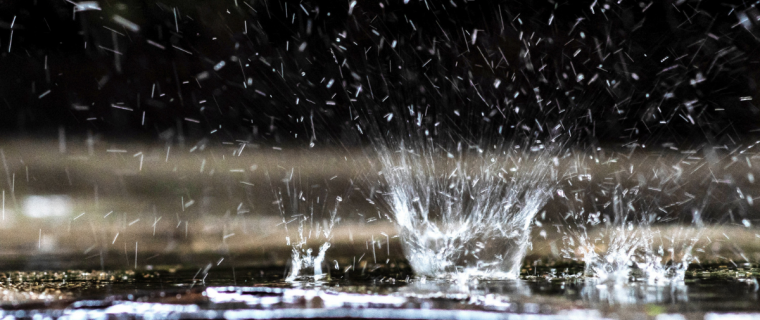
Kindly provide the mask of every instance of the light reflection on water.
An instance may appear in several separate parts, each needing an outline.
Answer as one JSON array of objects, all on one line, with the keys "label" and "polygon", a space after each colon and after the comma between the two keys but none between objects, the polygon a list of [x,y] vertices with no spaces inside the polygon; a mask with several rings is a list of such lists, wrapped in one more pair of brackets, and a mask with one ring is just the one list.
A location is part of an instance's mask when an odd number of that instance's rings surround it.
[{"label": "light reflection on water", "polygon": [[299,310],[286,309],[276,310],[231,310],[224,313],[226,319],[272,319],[295,318],[343,318],[366,319],[448,319],[456,320],[471,319],[539,319],[543,320],[556,319],[603,319],[588,312],[572,312],[556,315],[528,315],[490,312],[466,310],[431,310],[409,309],[376,309],[372,308],[360,309],[344,309],[329,310],[321,309]]},{"label": "light reflection on water", "polygon": [[[601,319],[600,313],[594,310],[560,310],[555,313],[539,313],[543,311],[535,304],[525,304],[511,303],[509,297],[492,294],[479,295],[462,291],[440,291],[451,288],[442,281],[434,283],[429,282],[402,288],[398,292],[387,295],[348,293],[336,291],[332,289],[294,289],[234,287],[209,288],[204,292],[211,301],[219,304],[241,302],[249,306],[264,309],[236,310],[229,310],[224,313],[226,319],[322,318],[419,319],[589,319]],[[306,309],[291,308],[300,304]]]},{"label": "light reflection on water", "polygon": [[614,305],[641,304],[660,303],[685,303],[689,301],[688,296],[688,287],[682,283],[674,283],[662,286],[653,285],[649,285],[641,283],[617,284],[613,283],[607,284],[590,281],[581,289],[581,296],[583,300],[594,304],[603,303]]},{"label": "light reflection on water", "polygon": [[[485,280],[461,282],[415,277],[408,278],[402,273],[395,282],[382,281],[380,275],[345,280],[336,274],[324,281],[287,282],[271,276],[275,272],[281,274],[282,270],[272,268],[270,276],[262,275],[260,281],[250,278],[246,286],[232,286],[233,280],[223,272],[212,273],[205,282],[189,282],[196,271],[153,272],[150,279],[138,274],[92,274],[85,272],[51,275],[44,273],[14,273],[7,276],[13,281],[0,281],[2,288],[0,319],[10,315],[16,318],[87,319],[165,319],[169,318],[250,319],[316,318],[397,319],[632,319],[641,317],[658,319],[701,319],[711,311],[719,315],[729,311],[759,312],[758,295],[753,282],[723,278],[690,279],[683,283],[652,285],[642,281],[624,284],[572,277],[548,277],[534,276],[521,280]],[[69,295],[57,296],[49,294],[28,295],[24,292],[53,292],[56,287]],[[238,275],[250,272],[238,269]],[[96,296],[99,300],[86,300]],[[747,312],[743,316],[755,316]],[[89,281],[96,278],[101,282]]]},{"label": "light reflection on water", "polygon": [[[641,306],[685,305],[689,300],[688,285],[653,286],[643,283],[620,285],[601,284],[591,281],[583,283],[554,284],[566,292],[558,296],[549,294],[538,286],[536,281],[481,281],[464,285],[446,281],[420,281],[416,279],[405,286],[394,287],[386,294],[378,294],[378,288],[318,284],[309,288],[245,287],[230,286],[208,287],[197,295],[202,298],[191,303],[165,303],[130,295],[128,300],[85,300],[74,302],[63,309],[45,308],[41,310],[0,310],[0,318],[61,319],[108,319],[112,318],[147,319],[184,319],[188,318],[223,319],[351,318],[358,319],[608,319],[640,315],[645,317],[648,311],[642,311]],[[703,313],[704,319],[717,319],[723,317],[733,319],[760,319],[760,314],[729,314]],[[655,319],[685,319],[681,313],[660,313]],[[573,294],[572,286],[577,286],[577,292]],[[699,305],[690,312],[705,307]],[[603,306],[613,307],[612,312]]]}]

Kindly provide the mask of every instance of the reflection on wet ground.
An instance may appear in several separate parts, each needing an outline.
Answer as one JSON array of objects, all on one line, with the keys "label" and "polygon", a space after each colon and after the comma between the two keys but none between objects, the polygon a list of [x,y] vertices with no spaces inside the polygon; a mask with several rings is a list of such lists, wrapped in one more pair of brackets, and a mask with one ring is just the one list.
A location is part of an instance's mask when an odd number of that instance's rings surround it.
[{"label": "reflection on wet ground", "polygon": [[658,285],[635,282],[623,285],[607,284],[574,276],[581,266],[564,267],[565,275],[558,275],[556,268],[540,268],[516,281],[485,281],[462,283],[413,277],[407,265],[399,264],[394,267],[384,265],[353,272],[334,271],[323,281],[283,282],[286,267],[189,270],[164,269],[145,272],[124,271],[100,272],[69,271],[65,272],[6,272],[1,275],[3,316],[38,319],[142,318],[147,319],[186,318],[243,319],[328,318],[396,319],[593,319],[597,318],[636,319],[656,318],[699,319],[739,312],[746,316],[760,317],[758,282],[759,269],[755,265],[744,268],[722,268],[718,266],[690,272],[685,283]]}]

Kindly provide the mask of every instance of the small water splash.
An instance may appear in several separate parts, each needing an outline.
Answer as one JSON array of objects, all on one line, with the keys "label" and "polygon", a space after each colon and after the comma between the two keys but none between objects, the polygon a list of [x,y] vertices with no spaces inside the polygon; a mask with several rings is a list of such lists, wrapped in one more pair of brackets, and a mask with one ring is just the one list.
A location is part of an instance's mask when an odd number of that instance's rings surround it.
[{"label": "small water splash", "polygon": [[[566,245],[571,247],[572,254],[585,263],[587,276],[595,278],[597,282],[612,285],[628,282],[632,280],[659,285],[683,281],[689,264],[696,259],[691,252],[699,239],[699,229],[675,224],[678,220],[672,216],[679,206],[695,198],[686,192],[674,192],[681,189],[681,169],[676,165],[665,165],[667,158],[660,158],[657,165],[642,165],[650,171],[642,171],[632,162],[617,164],[620,159],[610,158],[600,165],[590,166],[582,160],[575,162],[572,166],[576,172],[591,172],[597,175],[587,174],[580,186],[576,185],[571,197],[565,199],[570,212],[565,215],[566,219],[576,223],[565,226],[570,231]],[[603,175],[606,165],[615,162],[621,169],[608,176]],[[694,214],[695,225],[699,226],[701,222],[698,214]],[[627,173],[630,178],[624,178],[620,172]],[[594,179],[600,179],[602,183],[595,185]],[[686,200],[679,198],[679,194],[685,194]]]},{"label": "small water splash", "polygon": [[322,265],[324,262],[326,252],[331,246],[330,242],[325,242],[320,246],[318,254],[316,256],[312,256],[313,249],[307,248],[304,255],[303,245],[294,245],[292,249],[292,262],[291,271],[285,281],[309,280],[312,279],[316,281],[323,280],[326,276],[322,269]]},{"label": "small water splash", "polygon": [[[325,189],[319,194],[310,194],[309,190],[315,188],[302,188],[293,181],[294,170],[292,170],[281,180],[285,189],[272,187],[275,192],[276,202],[282,218],[282,224],[285,230],[287,245],[291,246],[291,269],[285,281],[319,281],[326,280],[329,276],[329,272],[324,272],[323,267],[326,253],[331,246],[332,233],[334,228],[339,221],[338,210],[344,197],[339,196],[331,197]],[[308,243],[313,241],[322,242],[316,255]],[[291,234],[288,225],[295,222],[299,223],[295,235]]]},{"label": "small water splash", "polygon": [[[291,251],[292,255],[291,266],[291,270],[285,281],[318,281],[325,280],[329,275],[329,273],[325,273],[322,268],[327,250],[331,247],[332,231],[337,221],[338,223],[337,212],[340,200],[336,200],[335,208],[329,212],[329,220],[324,220],[322,224],[310,225],[308,234],[306,231],[305,223],[311,219],[305,215],[300,216],[298,232],[298,241],[291,244]],[[324,241],[320,246],[317,254],[313,255],[313,249],[308,246],[308,240],[311,238]]]},{"label": "small water splash", "polygon": [[631,280],[644,281],[651,285],[661,285],[676,282],[683,282],[687,268],[695,258],[692,254],[692,250],[698,239],[698,230],[674,226],[662,229],[646,226],[633,228],[615,227],[607,229],[593,239],[582,239],[583,244],[579,249],[586,266],[586,274],[604,283],[623,283]]},{"label": "small water splash", "polygon": [[527,147],[514,144],[492,145],[483,149],[476,145],[465,145],[461,142],[447,148],[429,140],[421,140],[415,143],[399,143],[392,146],[383,145],[378,149],[382,167],[382,174],[387,190],[384,196],[400,235],[407,259],[417,274],[437,278],[464,280],[474,278],[517,279],[528,244],[531,226],[534,217],[551,196],[556,172],[546,147],[539,143]]},{"label": "small water splash", "polygon": [[[624,227],[614,227],[602,231],[599,237],[592,239],[583,235],[580,240],[581,244],[579,250],[585,264],[587,276],[595,277],[601,282],[609,282],[622,283],[627,281],[631,275],[631,269],[634,264],[635,257],[643,245],[644,241],[641,230],[635,230]],[[599,252],[600,245],[597,240],[601,240],[602,244],[606,244],[606,248]]]},{"label": "small water splash", "polygon": [[700,238],[700,231],[693,228],[673,227],[663,231],[659,229],[655,230],[647,229],[651,236],[640,259],[636,262],[636,266],[642,271],[647,283],[652,285],[657,284],[680,283],[684,281],[686,272],[691,262],[699,260],[693,255],[693,250]]},{"label": "small water splash", "polygon": [[692,254],[692,250],[699,238],[698,231],[694,229],[675,226],[659,228],[651,226],[635,226],[630,222],[625,226],[610,227],[602,230],[593,238],[584,236],[580,237],[580,245],[577,253],[582,256],[586,267],[586,275],[594,278],[601,283],[624,283],[631,280],[644,281],[651,285],[660,285],[684,281],[686,271],[689,265],[695,258]]}]

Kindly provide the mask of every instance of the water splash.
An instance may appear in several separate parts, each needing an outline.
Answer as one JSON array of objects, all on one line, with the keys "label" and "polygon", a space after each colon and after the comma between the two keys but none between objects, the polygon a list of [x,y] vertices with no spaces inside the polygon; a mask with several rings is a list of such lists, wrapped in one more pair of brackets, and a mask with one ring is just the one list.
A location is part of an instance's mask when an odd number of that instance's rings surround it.
[{"label": "water splash", "polygon": [[[286,235],[286,242],[291,248],[291,269],[285,281],[321,281],[329,277],[329,273],[323,272],[323,265],[327,251],[331,247],[332,231],[339,221],[338,212],[343,197],[339,196],[331,197],[326,189],[319,194],[311,194],[309,190],[314,188],[301,188],[293,179],[294,169],[281,180],[284,185],[284,197],[282,188],[271,187],[275,192],[276,202],[281,215]],[[314,251],[309,245],[310,240],[322,243],[319,247],[317,254],[313,255]],[[287,225],[298,222],[297,232],[293,235]],[[290,237],[294,236],[294,241]],[[329,204],[332,208],[328,209]]]},{"label": "water splash", "polygon": [[692,254],[692,250],[698,239],[696,230],[679,227],[671,227],[661,230],[657,228],[644,226],[633,228],[615,227],[605,230],[594,239],[584,238],[579,250],[586,266],[586,274],[595,278],[601,282],[623,283],[632,280],[644,281],[651,285],[659,285],[679,282],[683,282],[687,268],[695,258]]},{"label": "water splash", "polygon": [[321,245],[318,253],[316,256],[312,256],[313,249],[307,247],[304,253],[304,243],[293,245],[292,252],[291,270],[286,279],[286,281],[308,280],[312,279],[316,281],[322,280],[326,278],[327,274],[323,273],[322,266],[327,250],[331,246],[330,242],[326,242]]},{"label": "water splash", "polygon": [[666,231],[657,230],[655,231],[650,229],[646,230],[651,236],[643,253],[636,265],[644,273],[647,284],[655,284],[680,283],[684,281],[686,272],[691,262],[699,260],[694,256],[692,251],[700,238],[700,234],[699,230],[680,227],[673,227]]},{"label": "water splash", "polygon": [[[587,275],[602,283],[624,283],[631,280],[644,281],[650,284],[664,284],[683,281],[689,264],[696,259],[691,253],[699,238],[698,229],[672,224],[678,220],[672,216],[679,206],[695,198],[681,189],[681,167],[664,165],[668,159],[659,157],[657,166],[631,162],[619,163],[621,169],[609,175],[604,174],[605,166],[610,163],[618,163],[618,158],[593,167],[581,160],[572,164],[576,172],[594,172],[585,176],[585,184],[573,186],[585,191],[573,191],[572,197],[565,199],[570,212],[566,215],[568,221],[574,221],[575,225],[567,225],[570,235],[566,244],[573,249],[573,254],[585,263]],[[595,185],[594,180],[601,178],[603,183]],[[621,172],[629,174],[629,178],[622,177]],[[697,222],[701,222],[699,215],[694,215]],[[639,167],[648,168],[640,171]]]},{"label": "water splash", "polygon": [[534,217],[550,198],[556,173],[545,146],[539,143],[526,147],[515,144],[493,145],[485,148],[459,143],[448,148],[429,139],[412,144],[401,142],[392,147],[382,146],[378,151],[383,169],[381,173],[388,190],[384,196],[400,235],[407,259],[417,274],[439,278],[468,279],[473,277],[485,278],[514,279],[518,277],[520,266],[528,245],[531,226]]},{"label": "water splash", "polygon": [[[603,231],[602,237],[592,239],[588,237],[582,236],[579,250],[585,264],[587,275],[595,277],[602,282],[610,282],[621,283],[627,281],[631,275],[631,268],[638,252],[642,247],[644,241],[641,230],[635,230],[624,227],[614,227]],[[599,252],[599,245],[596,240],[601,240],[608,246]]]}]

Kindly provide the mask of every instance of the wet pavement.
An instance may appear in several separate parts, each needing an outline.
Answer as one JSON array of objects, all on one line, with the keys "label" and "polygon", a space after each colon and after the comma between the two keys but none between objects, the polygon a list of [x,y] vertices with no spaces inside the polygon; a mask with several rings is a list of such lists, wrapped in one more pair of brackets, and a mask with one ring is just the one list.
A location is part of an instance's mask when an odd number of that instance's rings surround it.
[{"label": "wet pavement", "polygon": [[478,281],[463,283],[414,277],[406,264],[373,265],[358,271],[331,270],[330,275],[322,280],[291,282],[282,281],[286,267],[250,268],[163,269],[150,271],[126,271],[6,272],[2,274],[2,314],[16,318],[51,319],[272,319],[307,318],[406,319],[668,319],[672,316],[682,319],[699,319],[739,312],[745,316],[760,317],[759,269],[755,266],[740,268],[716,266],[688,272],[686,282],[654,285],[635,281],[625,284],[600,283],[577,275],[583,270],[579,265],[562,268],[542,267],[537,270],[525,269],[521,280],[505,281]]}]

